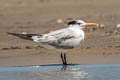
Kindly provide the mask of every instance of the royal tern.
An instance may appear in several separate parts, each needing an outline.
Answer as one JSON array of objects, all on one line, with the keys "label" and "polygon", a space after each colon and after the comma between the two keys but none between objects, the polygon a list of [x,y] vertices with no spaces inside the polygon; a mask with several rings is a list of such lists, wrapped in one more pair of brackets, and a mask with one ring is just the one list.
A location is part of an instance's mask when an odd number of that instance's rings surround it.
[{"label": "royal tern", "polygon": [[25,32],[21,34],[15,33],[7,33],[9,34],[20,37],[21,38],[31,40],[35,42],[42,43],[42,44],[51,46],[57,49],[61,50],[61,58],[64,65],[67,65],[66,54],[64,51],[68,50],[66,49],[71,49],[76,47],[79,46],[84,39],[85,38],[85,34],[83,30],[85,27],[92,26],[100,26],[99,24],[95,23],[87,23],[82,20],[74,20],[69,22],[68,21],[68,26],[69,27],[58,30],[50,32],[49,33],[40,35],[36,34],[29,34],[25,33]]}]

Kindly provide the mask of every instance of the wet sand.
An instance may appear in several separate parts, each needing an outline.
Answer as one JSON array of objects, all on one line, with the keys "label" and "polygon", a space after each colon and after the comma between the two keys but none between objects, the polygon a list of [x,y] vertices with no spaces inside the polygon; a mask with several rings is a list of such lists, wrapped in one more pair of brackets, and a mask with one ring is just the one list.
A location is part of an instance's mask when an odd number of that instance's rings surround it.
[{"label": "wet sand", "polygon": [[[94,22],[106,25],[102,28],[97,28],[93,27],[85,29],[86,35],[85,41],[77,48],[74,49],[67,52],[67,59],[68,63],[79,64],[115,64],[120,63],[120,28],[118,24],[120,23],[120,10],[119,6],[120,1],[116,0],[105,0],[107,1],[101,0],[64,0],[23,0],[25,1],[17,0],[1,0],[0,5],[0,30],[1,34],[0,35],[0,66],[14,66],[35,65],[56,64],[61,64],[60,53],[55,51],[56,50],[49,50],[42,47],[38,44],[27,40],[20,39],[16,37],[7,34],[7,32],[15,32],[19,33],[24,32],[40,34],[45,33],[66,27],[66,21],[68,21],[71,19],[82,19],[86,21],[87,22]],[[60,18],[63,22],[61,23],[57,22]]]}]

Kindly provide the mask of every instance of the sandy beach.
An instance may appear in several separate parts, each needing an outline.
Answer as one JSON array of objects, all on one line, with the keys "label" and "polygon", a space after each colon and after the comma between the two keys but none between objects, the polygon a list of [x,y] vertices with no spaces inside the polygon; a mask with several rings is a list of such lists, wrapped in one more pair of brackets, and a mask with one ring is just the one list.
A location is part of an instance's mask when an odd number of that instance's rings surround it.
[{"label": "sandy beach", "polygon": [[[8,35],[7,32],[13,32],[20,33],[24,32],[31,33],[40,34],[45,33],[66,27],[66,22],[72,19],[81,19],[87,22],[94,22],[105,25],[101,28],[91,27],[85,29],[86,37],[84,42],[78,47],[74,49],[67,52],[67,59],[68,63],[73,64],[119,64],[120,62],[120,7],[119,9],[120,5],[119,6],[120,1],[116,0],[1,0],[0,3],[0,67],[7,66],[16,66],[37,65],[58,64],[62,64],[62,62],[60,58],[60,53],[54,50],[50,50],[43,48],[40,44],[32,42],[33,41],[24,40],[11,35]],[[58,24],[58,20],[62,20],[62,22]]]}]

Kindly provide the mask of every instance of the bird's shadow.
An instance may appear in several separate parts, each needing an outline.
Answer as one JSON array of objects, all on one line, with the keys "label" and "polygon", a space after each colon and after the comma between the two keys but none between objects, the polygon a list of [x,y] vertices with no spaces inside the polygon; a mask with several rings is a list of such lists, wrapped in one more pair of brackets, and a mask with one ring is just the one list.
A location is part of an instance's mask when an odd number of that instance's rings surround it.
[{"label": "bird's shadow", "polygon": [[47,64],[43,65],[32,65],[20,66],[8,66],[11,67],[27,67],[36,66],[41,67],[39,66],[46,67],[59,67],[57,66],[61,67],[61,71],[63,71],[67,70],[67,68],[68,66],[72,66],[81,65],[79,64],[66,64],[68,65],[61,64]]},{"label": "bird's shadow", "polygon": [[64,71],[66,70],[68,66],[73,66],[78,65],[80,64],[66,64],[68,65],[60,64],[48,64],[44,65],[37,65],[40,66],[62,66],[61,70]]}]

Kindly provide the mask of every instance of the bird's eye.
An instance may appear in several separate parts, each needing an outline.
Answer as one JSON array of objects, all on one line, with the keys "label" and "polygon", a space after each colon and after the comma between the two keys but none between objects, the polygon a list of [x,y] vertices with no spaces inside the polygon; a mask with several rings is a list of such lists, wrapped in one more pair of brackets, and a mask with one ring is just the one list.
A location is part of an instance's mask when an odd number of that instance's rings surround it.
[{"label": "bird's eye", "polygon": [[77,23],[79,25],[82,23]]}]

